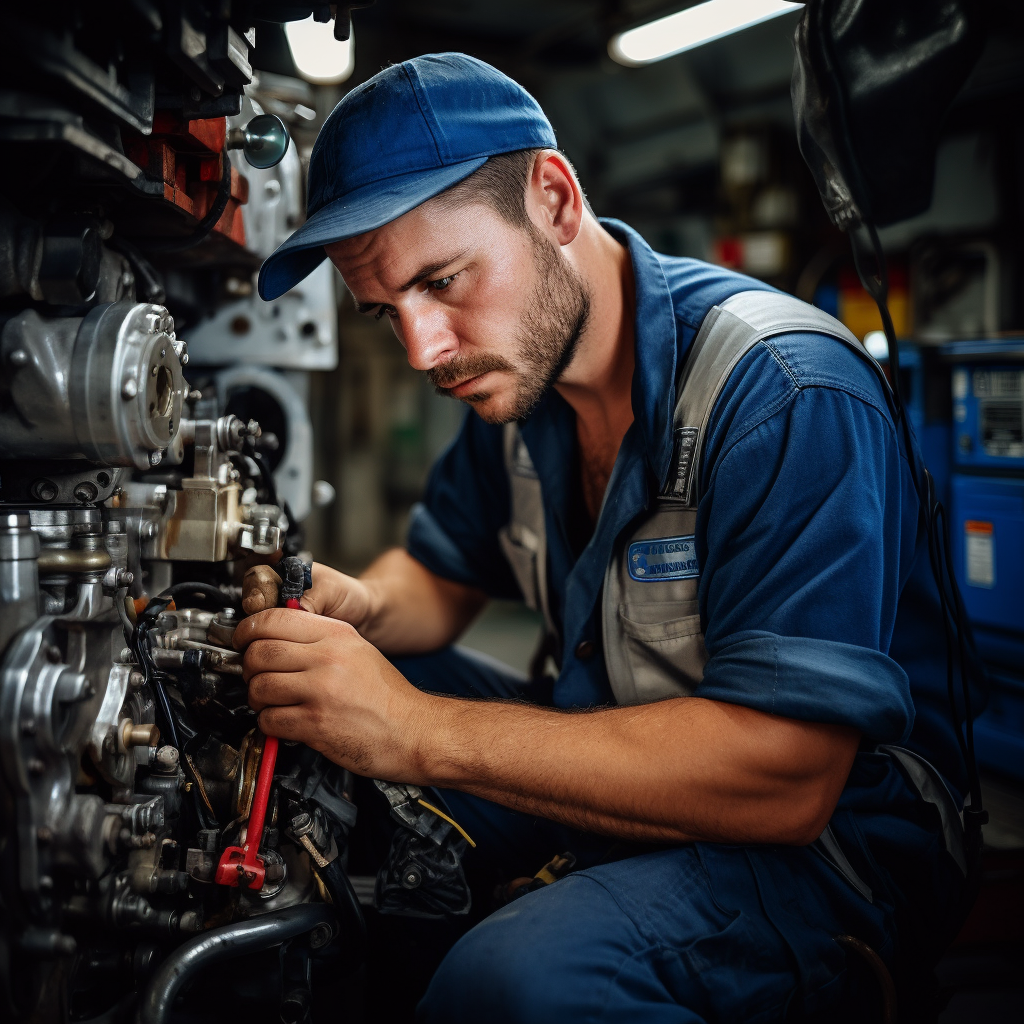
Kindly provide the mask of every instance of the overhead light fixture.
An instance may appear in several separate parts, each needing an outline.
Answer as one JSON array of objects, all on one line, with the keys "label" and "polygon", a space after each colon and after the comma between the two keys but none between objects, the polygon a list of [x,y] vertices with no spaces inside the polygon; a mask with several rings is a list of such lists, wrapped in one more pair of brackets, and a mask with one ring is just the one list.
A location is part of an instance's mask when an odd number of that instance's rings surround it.
[{"label": "overhead light fixture", "polygon": [[354,69],[354,58],[353,33],[344,41],[335,40],[333,22],[317,22],[311,17],[301,21],[290,21],[285,23],[285,32],[294,62],[302,78],[314,84],[337,84],[347,79]]},{"label": "overhead light fixture", "polygon": [[749,27],[801,8],[805,4],[778,0],[707,0],[707,1],[616,35],[611,40],[608,47],[610,56],[619,63],[629,66],[640,66],[667,58]]}]

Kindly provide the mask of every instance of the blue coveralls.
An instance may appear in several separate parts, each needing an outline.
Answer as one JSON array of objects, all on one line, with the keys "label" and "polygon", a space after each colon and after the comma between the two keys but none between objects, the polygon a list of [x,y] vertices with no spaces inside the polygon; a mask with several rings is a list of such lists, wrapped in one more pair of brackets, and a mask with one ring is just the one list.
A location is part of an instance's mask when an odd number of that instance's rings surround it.
[{"label": "blue coveralls", "polygon": [[[845,346],[815,334],[789,334],[761,342],[740,362],[715,406],[705,451],[695,544],[701,568],[699,602],[709,659],[698,695],[799,719],[855,726],[865,738],[830,826],[849,860],[873,893],[867,901],[812,848],[693,843],[615,859],[614,843],[453,791],[443,794],[455,816],[479,844],[471,856],[489,858],[511,876],[532,874],[556,853],[572,849],[583,869],[492,914],[459,941],[444,960],[418,1009],[421,1021],[536,1024],[570,1021],[770,1021],[826,1011],[849,997],[849,974],[836,935],[851,933],[871,945],[891,966],[941,940],[954,911],[963,878],[943,845],[937,811],[918,797],[877,743],[898,743],[917,751],[939,768],[956,796],[967,787],[945,694],[944,646],[919,506],[887,400],[872,370]],[[670,471],[675,376],[708,309],[733,293],[767,285],[699,261],[661,256],[619,221],[602,223],[629,248],[636,285],[636,365],[632,388],[634,422],[623,439],[597,526],[589,539],[581,533],[574,412],[552,389],[521,427],[541,482],[545,506],[551,604],[562,642],[560,675],[551,687],[528,682],[499,665],[455,649],[395,662],[422,689],[459,695],[524,698],[564,709],[614,704],[601,654],[600,602],[603,577],[615,539],[642,514]],[[502,452],[502,431],[469,412],[458,438],[440,458],[410,525],[407,550],[433,572],[503,598],[520,597],[497,534],[510,517],[510,495]]]}]

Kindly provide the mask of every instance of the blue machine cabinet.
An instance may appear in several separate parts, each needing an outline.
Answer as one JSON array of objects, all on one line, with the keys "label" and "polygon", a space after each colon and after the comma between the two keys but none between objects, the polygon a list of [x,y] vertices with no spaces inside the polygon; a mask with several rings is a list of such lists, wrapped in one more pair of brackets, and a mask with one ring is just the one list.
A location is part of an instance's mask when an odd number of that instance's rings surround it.
[{"label": "blue machine cabinet", "polygon": [[974,725],[979,763],[1024,781],[1024,342],[958,342],[945,346],[941,355],[951,363],[952,427],[950,497],[950,527],[954,561],[964,603],[973,626],[980,651],[989,668],[992,692],[988,708]]}]

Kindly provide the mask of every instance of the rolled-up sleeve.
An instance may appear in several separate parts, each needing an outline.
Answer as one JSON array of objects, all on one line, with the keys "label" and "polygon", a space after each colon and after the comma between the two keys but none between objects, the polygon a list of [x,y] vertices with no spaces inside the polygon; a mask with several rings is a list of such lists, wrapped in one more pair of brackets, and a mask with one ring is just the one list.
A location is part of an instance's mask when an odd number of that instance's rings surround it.
[{"label": "rolled-up sleeve", "polygon": [[748,706],[764,712],[821,723],[855,725],[863,734],[881,740],[899,741],[907,736],[914,712],[907,675],[895,661],[878,651],[839,642],[750,631],[733,635],[720,643],[708,664],[698,694],[706,698]]},{"label": "rolled-up sleeve", "polygon": [[521,594],[498,542],[499,530],[508,522],[510,506],[509,490],[502,449],[502,428],[485,424],[474,412],[468,412],[458,435],[432,468],[422,502],[413,507],[405,546],[410,554],[438,576],[478,588],[494,598],[518,598]]},{"label": "rolled-up sleeve", "polygon": [[[727,400],[712,438],[703,499],[698,514],[698,553],[702,569],[700,599],[709,659],[697,695],[803,720],[851,725],[871,740],[897,742],[908,738],[915,714],[906,673],[888,654],[906,555],[899,546],[909,508],[902,490],[901,455],[892,422],[878,399],[830,386],[795,385],[760,418],[745,417]],[[765,374],[778,370],[766,362]]]}]

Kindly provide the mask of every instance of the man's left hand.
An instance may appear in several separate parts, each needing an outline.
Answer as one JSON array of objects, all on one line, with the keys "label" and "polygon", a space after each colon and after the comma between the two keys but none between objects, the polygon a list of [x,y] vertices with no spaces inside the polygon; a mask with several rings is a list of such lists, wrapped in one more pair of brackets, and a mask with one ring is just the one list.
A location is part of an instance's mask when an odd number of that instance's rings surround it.
[{"label": "man's left hand", "polygon": [[416,782],[417,757],[423,729],[429,726],[433,698],[415,689],[388,660],[348,623],[299,610],[278,608],[262,611],[243,620],[235,630],[234,645],[244,651],[243,676],[249,686],[249,703],[258,713],[262,732],[282,739],[300,741],[360,775]]}]

